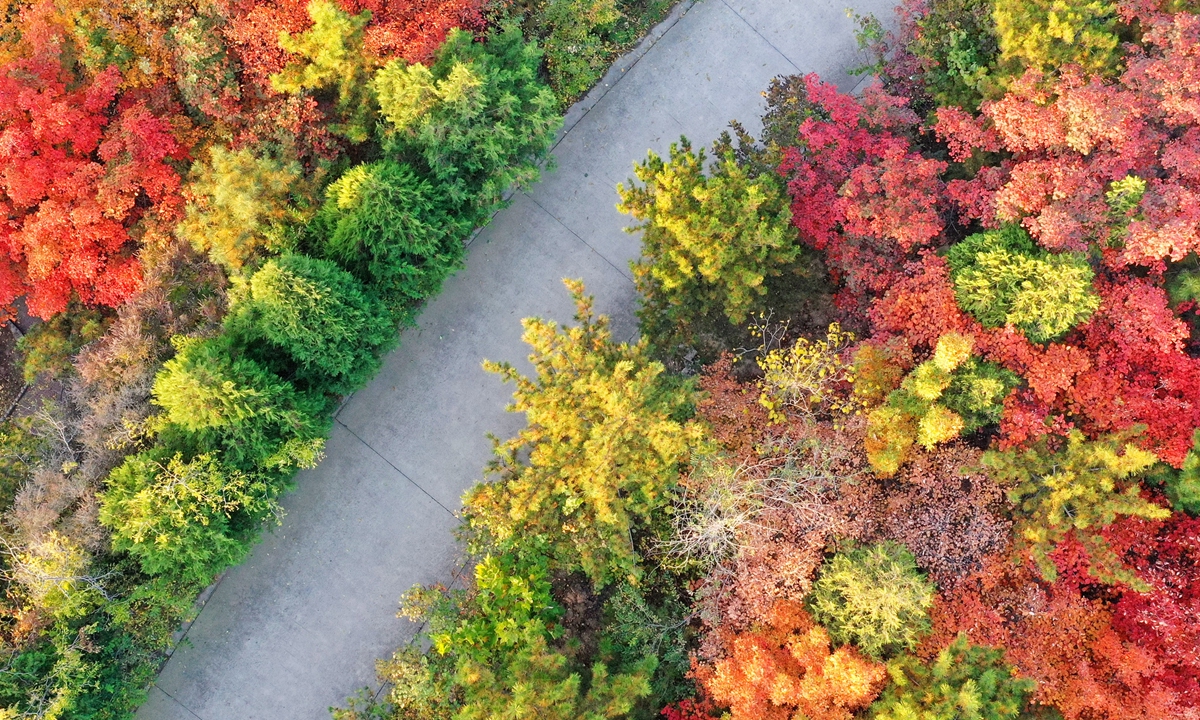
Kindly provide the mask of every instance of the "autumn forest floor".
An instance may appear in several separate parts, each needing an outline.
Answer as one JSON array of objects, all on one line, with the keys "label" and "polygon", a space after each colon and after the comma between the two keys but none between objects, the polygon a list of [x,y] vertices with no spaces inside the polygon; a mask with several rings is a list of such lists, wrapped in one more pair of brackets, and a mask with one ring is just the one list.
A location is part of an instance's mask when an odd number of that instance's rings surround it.
[{"label": "autumn forest floor", "polygon": [[[372,383],[349,399],[338,413],[323,464],[299,476],[296,489],[283,500],[287,515],[242,564],[226,573],[164,668],[139,720],[319,720],[357,688],[374,684],[373,663],[410,637],[416,628],[395,617],[398,597],[413,584],[451,580],[457,554],[452,535],[461,492],[478,479],[491,451],[486,432],[511,435],[523,421],[504,412],[511,389],[480,368],[481,359],[508,360],[526,370],[519,319],[533,315],[569,321],[573,305],[560,279],[581,276],[621,338],[634,336],[636,295],[627,264],[639,251],[639,239],[622,231],[629,219],[617,212],[615,187],[650,148],[661,154],[683,134],[699,145],[709,143],[735,118],[756,132],[763,91],[773,75],[814,72],[848,91],[860,81],[846,70],[861,64],[845,0],[702,0],[682,3],[567,116],[567,126],[554,151],[557,169],[520,194],[472,241],[466,265],[427,306]],[[890,17],[890,0],[853,0],[854,10]]]}]

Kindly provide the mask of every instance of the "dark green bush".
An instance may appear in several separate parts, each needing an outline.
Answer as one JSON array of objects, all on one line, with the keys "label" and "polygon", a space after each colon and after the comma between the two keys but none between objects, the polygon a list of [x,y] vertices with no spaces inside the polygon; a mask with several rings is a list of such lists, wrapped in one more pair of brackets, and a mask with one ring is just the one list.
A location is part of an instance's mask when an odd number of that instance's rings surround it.
[{"label": "dark green bush", "polygon": [[529,182],[538,176],[538,167],[561,122],[553,92],[537,78],[542,53],[535,43],[526,43],[517,27],[492,33],[485,43],[476,43],[468,32],[452,31],[429,68],[393,60],[375,75],[374,85],[386,127],[383,140],[385,151],[408,160],[423,163],[438,182],[437,194],[447,196],[464,214],[469,226],[485,220],[511,184]]},{"label": "dark green bush", "polygon": [[376,294],[385,299],[397,319],[404,319],[420,301],[438,291],[444,279],[462,264],[463,242],[473,225],[470,219],[458,214],[446,201],[437,184],[421,177],[410,165],[389,161],[382,161],[352,168],[327,189],[327,201],[313,223],[311,230],[322,254],[348,270]]}]

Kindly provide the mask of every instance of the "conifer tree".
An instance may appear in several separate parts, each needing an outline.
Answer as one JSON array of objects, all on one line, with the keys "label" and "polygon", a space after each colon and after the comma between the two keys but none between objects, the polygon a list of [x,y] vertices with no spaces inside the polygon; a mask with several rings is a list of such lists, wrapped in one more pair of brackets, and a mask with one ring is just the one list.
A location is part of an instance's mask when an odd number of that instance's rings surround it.
[{"label": "conifer tree", "polygon": [[496,445],[497,459],[492,466],[499,479],[470,489],[464,499],[471,529],[500,544],[531,536],[545,537],[552,555],[567,567],[581,568],[598,585],[639,573],[632,534],[665,499],[663,494],[676,481],[679,467],[699,433],[697,427],[680,419],[688,410],[691,392],[663,378],[664,366],[649,359],[645,342],[634,345],[613,342],[606,317],[593,315],[591,301],[578,281],[566,282],[576,303],[578,327],[564,328],[536,317],[524,320],[524,341],[531,347],[535,378],[523,377],[508,363],[488,363],[484,366],[516,385],[511,411],[525,413],[529,425],[514,438]]},{"label": "conifer tree", "polygon": [[965,635],[959,635],[950,645],[941,651],[933,662],[927,664],[910,655],[903,656],[890,663],[888,669],[893,681],[869,710],[871,720],[1014,720],[1020,716],[1034,687],[1034,681],[1016,677],[1016,670],[1003,661],[1003,651],[993,648],[971,645]]}]

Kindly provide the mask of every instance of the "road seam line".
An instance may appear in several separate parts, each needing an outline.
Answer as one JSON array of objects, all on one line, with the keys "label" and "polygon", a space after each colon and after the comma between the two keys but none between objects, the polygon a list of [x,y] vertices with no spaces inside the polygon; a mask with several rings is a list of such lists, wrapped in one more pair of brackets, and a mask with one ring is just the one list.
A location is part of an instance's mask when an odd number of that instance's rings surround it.
[{"label": "road seam line", "polygon": [[521,193],[532,202],[544,213],[563,228],[611,267],[624,279],[636,287],[634,281],[630,275],[623,271],[603,254],[591,245],[557,217],[546,209],[540,202],[528,193]]},{"label": "road seam line", "polygon": [[799,66],[789,57],[764,36],[754,25],[750,23],[736,10],[725,0],[721,0],[722,4],[724,5],[756,35],[765,42],[768,46],[782,57],[797,73],[801,72]]},{"label": "road seam line", "polygon": [[457,518],[458,514],[451,510],[419,484],[416,482],[366,441],[347,425],[339,419],[335,419],[335,422],[342,427],[361,443],[410,483],[423,493],[439,506],[453,517]]}]

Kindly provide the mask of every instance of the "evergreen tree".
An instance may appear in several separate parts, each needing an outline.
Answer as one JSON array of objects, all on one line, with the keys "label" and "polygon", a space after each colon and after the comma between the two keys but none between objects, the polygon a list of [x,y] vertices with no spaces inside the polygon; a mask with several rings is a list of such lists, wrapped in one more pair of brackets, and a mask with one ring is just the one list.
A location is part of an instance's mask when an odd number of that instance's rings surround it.
[{"label": "evergreen tree", "polygon": [[1100,305],[1100,297],[1092,290],[1093,271],[1081,253],[1049,253],[1036,247],[1023,228],[1011,225],[1002,229],[975,234],[952,246],[947,253],[957,301],[964,310],[971,313],[986,327],[1017,326],[1031,341],[1042,343],[1057,339],[1073,327],[1087,320]]},{"label": "evergreen tree", "polygon": [[344,267],[384,299],[398,319],[404,319],[420,301],[438,291],[444,279],[461,264],[464,249],[463,241],[472,227],[471,220],[459,214],[448,204],[437,183],[424,179],[409,165],[387,160],[352,168],[326,190],[327,200],[310,228],[321,253]]},{"label": "evergreen tree", "polygon": [[836,554],[825,563],[812,587],[809,603],[813,617],[828,629],[831,637],[838,644],[854,644],[867,655],[876,659],[911,649],[931,627],[928,612],[933,600],[934,587],[918,569],[913,555],[901,545],[888,541]]},{"label": "evergreen tree", "polygon": [[679,145],[672,144],[667,161],[653,152],[635,169],[636,179],[645,185],[617,185],[621,200],[618,208],[641,222],[629,231],[642,231],[643,258],[631,264],[644,304],[640,317],[652,338],[694,335],[695,320],[714,313],[724,314],[733,325],[742,324],[752,312],[764,310],[767,278],[795,270],[801,251],[791,220],[791,210],[780,180],[774,171],[755,175],[728,150],[705,176],[706,155],[703,149],[695,153],[685,137]]},{"label": "evergreen tree", "polygon": [[1138,481],[1157,461],[1155,455],[1128,442],[1128,434],[1089,440],[1075,429],[1058,452],[1051,450],[1045,438],[1029,449],[987,453],[983,459],[994,471],[998,479],[1010,485],[1009,498],[1016,505],[1021,517],[1018,527],[1019,537],[1027,546],[1047,579],[1056,577],[1057,571],[1049,555],[1056,545],[1072,535],[1088,550],[1092,562],[1091,573],[1104,581],[1120,580],[1139,586],[1143,585],[1114,553],[1100,532],[1123,514],[1150,519],[1163,519],[1170,516],[1170,511],[1142,497],[1142,487]]},{"label": "evergreen tree", "polygon": [[493,543],[509,543],[532,537],[544,538],[552,555],[566,567],[580,567],[598,585],[639,572],[632,534],[665,500],[663,492],[677,480],[678,468],[698,434],[698,427],[679,419],[688,409],[692,393],[662,377],[664,366],[649,359],[644,342],[634,345],[613,342],[606,317],[594,317],[590,298],[584,296],[581,282],[567,282],[576,302],[578,327],[565,329],[536,317],[524,320],[524,339],[534,352],[529,356],[537,375],[525,379],[508,363],[489,363],[485,366],[516,385],[511,411],[525,413],[529,425],[513,439],[497,444],[493,470],[500,476],[493,482],[475,485],[465,496],[466,515],[472,530]]},{"label": "evergreen tree", "polygon": [[890,663],[888,669],[893,681],[869,710],[871,720],[1014,720],[1019,717],[1034,686],[1034,681],[1017,677],[1014,669],[1003,661],[1003,650],[971,645],[965,635],[960,635],[928,665],[910,655],[905,655]]},{"label": "evergreen tree", "polygon": [[517,27],[491,33],[485,43],[476,43],[468,32],[452,31],[430,67],[393,60],[377,72],[372,83],[387,125],[384,147],[408,160],[423,162],[451,201],[471,214],[472,224],[485,220],[510,185],[536,179],[539,165],[560,123],[554,93],[537,78],[542,53],[534,43],[525,43]]},{"label": "evergreen tree", "polygon": [[331,262],[289,253],[268,262],[245,283],[226,320],[226,328],[246,343],[265,343],[257,355],[270,356],[282,351],[294,364],[296,377],[309,388],[325,392],[344,393],[355,389],[373,374],[379,363],[379,355],[395,340],[396,330],[386,306],[370,294],[357,279]]}]

